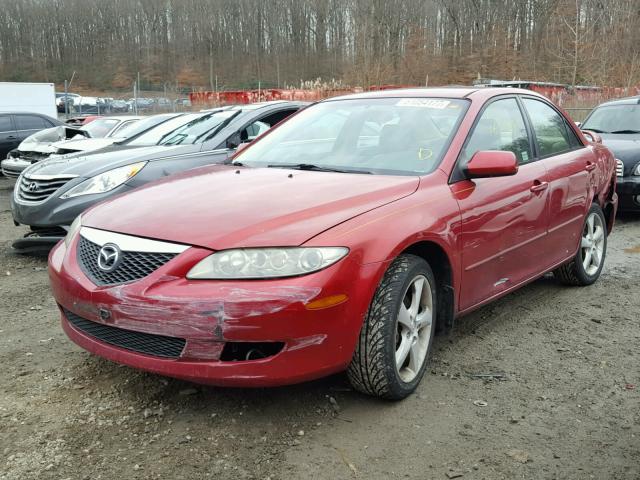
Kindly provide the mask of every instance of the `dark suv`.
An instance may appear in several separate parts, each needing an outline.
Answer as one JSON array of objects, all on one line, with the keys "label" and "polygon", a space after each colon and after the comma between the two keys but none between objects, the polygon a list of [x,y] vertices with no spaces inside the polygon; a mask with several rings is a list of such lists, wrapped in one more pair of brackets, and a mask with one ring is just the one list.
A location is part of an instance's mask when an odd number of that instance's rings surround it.
[{"label": "dark suv", "polygon": [[63,124],[57,120],[42,114],[35,113],[11,112],[0,112],[0,160],[6,158],[8,152],[17,147],[27,137],[41,130],[61,125]]}]

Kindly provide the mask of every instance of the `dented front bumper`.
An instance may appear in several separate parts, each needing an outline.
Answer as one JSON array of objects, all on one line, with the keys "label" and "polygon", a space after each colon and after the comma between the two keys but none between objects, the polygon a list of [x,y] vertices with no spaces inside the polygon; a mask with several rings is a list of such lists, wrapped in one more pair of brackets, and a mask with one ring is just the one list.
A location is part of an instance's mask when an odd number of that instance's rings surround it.
[{"label": "dented front bumper", "polygon": [[[373,292],[367,287],[380,266],[361,266],[348,257],[325,270],[301,277],[260,281],[194,281],[185,279],[186,271],[212,251],[200,248],[190,248],[148,276],[132,283],[107,287],[98,287],[85,276],[76,261],[76,239],[67,249],[63,241],[50,253],[49,270],[53,294],[61,308],[62,326],[69,337],[84,349],[113,361],[160,374],[206,384],[236,386],[267,386],[287,384],[313,379],[343,370],[350,362],[363,319]],[[178,357],[169,359],[143,353],[105,342],[78,328],[64,316],[65,310],[88,321],[122,330],[185,339],[185,345]],[[266,358],[228,361],[221,357],[225,346],[231,342],[277,342],[284,345],[278,352]],[[317,301],[328,298],[337,300],[328,302]]]}]

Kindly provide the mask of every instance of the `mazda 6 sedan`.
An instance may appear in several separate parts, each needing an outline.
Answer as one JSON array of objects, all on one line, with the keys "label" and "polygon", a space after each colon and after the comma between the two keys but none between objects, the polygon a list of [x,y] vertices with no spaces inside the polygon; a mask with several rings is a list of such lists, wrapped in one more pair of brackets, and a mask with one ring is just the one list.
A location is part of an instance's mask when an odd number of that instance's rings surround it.
[{"label": "mazda 6 sedan", "polygon": [[450,330],[455,319],[551,271],[563,284],[588,285],[597,280],[604,265],[607,243],[617,209],[615,160],[608,148],[588,140],[566,116],[543,97],[525,90],[454,88],[374,92],[329,99],[301,111],[236,154],[231,165],[209,166],[165,178],[91,208],[75,220],[66,238],[49,254],[51,284],[66,334],[82,348],[118,363],[177,378],[221,386],[271,386],[304,381],[346,370],[355,389],[387,399],[403,399],[416,388],[424,374],[436,330]]}]

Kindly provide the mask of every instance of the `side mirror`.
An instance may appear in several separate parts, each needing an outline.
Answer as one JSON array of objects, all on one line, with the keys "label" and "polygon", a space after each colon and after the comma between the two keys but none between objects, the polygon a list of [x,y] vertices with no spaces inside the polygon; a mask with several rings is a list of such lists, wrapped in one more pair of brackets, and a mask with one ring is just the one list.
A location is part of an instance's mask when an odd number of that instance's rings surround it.
[{"label": "side mirror", "polygon": [[587,136],[587,140],[588,140],[593,143],[602,143],[602,137],[595,132],[594,132],[590,130],[581,130],[581,131],[586,138]]},{"label": "side mirror", "polygon": [[233,134],[226,140],[226,148],[233,150],[237,148],[241,143],[241,136],[239,132],[237,132]]},{"label": "side mirror", "polygon": [[518,170],[518,166],[516,157],[514,153],[509,151],[478,151],[473,156],[467,165],[465,171],[467,178],[480,178],[497,177],[515,175]]}]

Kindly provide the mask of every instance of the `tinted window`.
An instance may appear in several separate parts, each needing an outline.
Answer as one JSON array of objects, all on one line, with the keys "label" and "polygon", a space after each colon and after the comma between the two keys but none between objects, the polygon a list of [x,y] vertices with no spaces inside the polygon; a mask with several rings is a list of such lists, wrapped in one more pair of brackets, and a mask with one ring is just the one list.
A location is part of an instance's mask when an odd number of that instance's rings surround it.
[{"label": "tinted window", "polygon": [[563,117],[551,107],[541,101],[525,98],[523,102],[528,113],[532,124],[540,152],[540,156],[544,157],[568,151],[579,144],[572,131],[570,132]]},{"label": "tinted window", "polygon": [[11,117],[7,115],[3,115],[5,116],[0,116],[0,132],[14,131],[13,126],[11,121]]},{"label": "tinted window", "polygon": [[493,102],[483,111],[464,147],[460,159],[459,166],[463,169],[476,152],[489,150],[510,151],[514,153],[519,164],[523,164],[532,160],[531,148],[525,124],[517,102],[513,97]]},{"label": "tinted window", "polygon": [[17,130],[38,130],[43,129],[49,127],[42,118],[36,116],[28,115],[16,115],[15,117]]}]

